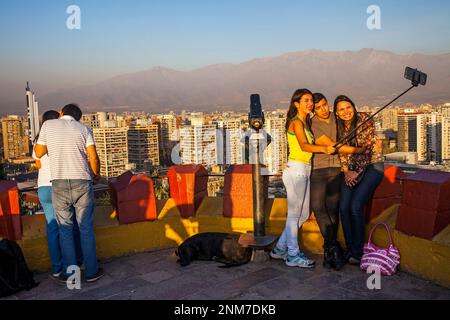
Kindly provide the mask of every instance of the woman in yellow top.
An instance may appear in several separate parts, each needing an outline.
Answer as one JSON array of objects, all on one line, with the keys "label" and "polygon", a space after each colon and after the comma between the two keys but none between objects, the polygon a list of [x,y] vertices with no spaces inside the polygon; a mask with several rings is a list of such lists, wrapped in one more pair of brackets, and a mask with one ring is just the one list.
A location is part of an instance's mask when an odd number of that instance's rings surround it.
[{"label": "woman in yellow top", "polygon": [[330,146],[322,146],[314,145],[314,137],[310,128],[310,114],[313,110],[314,105],[312,92],[306,89],[299,89],[293,95],[287,115],[286,126],[287,136],[289,147],[289,160],[286,168],[283,173],[283,182],[286,188],[287,194],[288,210],[285,228],[276,246],[271,252],[271,257],[275,259],[282,259],[286,261],[286,265],[307,268],[313,267],[315,262],[307,258],[304,253],[300,251],[298,243],[298,230],[308,218],[310,213],[310,188],[311,160],[313,153],[321,153],[332,154],[336,151],[334,147]]}]

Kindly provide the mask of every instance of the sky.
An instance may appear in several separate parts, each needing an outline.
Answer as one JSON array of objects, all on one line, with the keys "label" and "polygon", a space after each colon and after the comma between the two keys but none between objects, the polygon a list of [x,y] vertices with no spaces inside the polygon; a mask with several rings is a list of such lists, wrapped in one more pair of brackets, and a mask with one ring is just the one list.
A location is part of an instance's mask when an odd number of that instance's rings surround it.
[{"label": "sky", "polygon": [[[180,70],[188,70],[215,63],[238,63],[260,57],[275,56],[285,53],[315,48],[326,51],[357,50],[364,48],[384,49],[398,53],[414,53],[437,54],[450,52],[450,1],[434,0],[423,1],[411,0],[337,0],[331,1],[271,0],[71,0],[0,0],[0,84],[5,88],[30,80],[45,92],[75,85],[89,84],[120,74],[141,71],[157,66],[163,66]],[[365,11],[373,3],[381,8],[381,30],[369,30],[366,24],[369,14]],[[69,5],[78,5],[81,11],[81,30],[70,30],[65,26],[69,15],[66,10]]]}]

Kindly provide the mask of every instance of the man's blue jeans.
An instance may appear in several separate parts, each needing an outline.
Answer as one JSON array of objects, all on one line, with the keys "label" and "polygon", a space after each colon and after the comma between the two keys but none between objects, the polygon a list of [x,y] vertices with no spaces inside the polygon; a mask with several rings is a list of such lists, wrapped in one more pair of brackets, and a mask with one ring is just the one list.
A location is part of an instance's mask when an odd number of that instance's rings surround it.
[{"label": "man's blue jeans", "polygon": [[347,186],[344,179],[341,185],[340,208],[340,216],[347,248],[355,258],[360,259],[363,254],[363,249],[365,237],[365,223],[364,208],[366,204],[371,198],[374,192],[383,179],[384,173],[384,167],[383,163],[377,163],[368,166],[361,181],[354,187]]},{"label": "man's blue jeans", "polygon": [[[52,264],[52,273],[57,273],[63,271],[63,262],[60,242],[59,229],[54,210],[52,202],[52,186],[44,186],[38,188],[38,194],[39,200],[44,210],[46,221],[46,234],[49,253]],[[81,264],[83,260],[81,249],[79,226],[74,218],[74,236],[77,260],[77,264]]]},{"label": "man's blue jeans", "polygon": [[64,263],[65,266],[77,265],[76,253],[73,230],[74,229],[73,218],[74,211],[80,230],[81,243],[85,268],[86,277],[93,277],[98,271],[98,266],[96,252],[96,246],[94,230],[94,195],[92,182],[89,180],[52,180],[53,189],[53,193],[52,197],[60,232],[60,238]]}]

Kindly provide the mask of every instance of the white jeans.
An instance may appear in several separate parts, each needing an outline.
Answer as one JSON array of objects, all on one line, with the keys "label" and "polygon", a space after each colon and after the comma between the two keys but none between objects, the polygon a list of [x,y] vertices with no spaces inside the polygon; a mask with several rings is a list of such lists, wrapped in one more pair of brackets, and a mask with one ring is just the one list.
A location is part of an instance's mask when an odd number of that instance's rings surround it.
[{"label": "white jeans", "polygon": [[284,251],[288,251],[289,256],[295,256],[299,253],[298,236],[298,230],[309,217],[310,213],[310,184],[311,166],[301,162],[289,161],[287,167],[283,173],[283,180],[287,193],[287,198],[288,210],[285,228],[277,244],[277,248]]}]

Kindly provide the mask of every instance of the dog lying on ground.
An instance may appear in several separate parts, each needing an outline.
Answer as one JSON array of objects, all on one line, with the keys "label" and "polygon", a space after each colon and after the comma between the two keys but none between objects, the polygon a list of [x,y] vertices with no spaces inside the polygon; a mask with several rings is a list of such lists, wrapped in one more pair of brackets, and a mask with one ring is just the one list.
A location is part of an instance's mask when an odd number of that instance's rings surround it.
[{"label": "dog lying on ground", "polygon": [[175,253],[179,258],[177,262],[182,266],[188,266],[193,260],[214,261],[224,264],[223,268],[238,266],[248,263],[251,259],[252,255],[252,249],[241,247],[238,242],[240,235],[235,234],[208,232],[195,235],[185,240],[177,249]]}]

